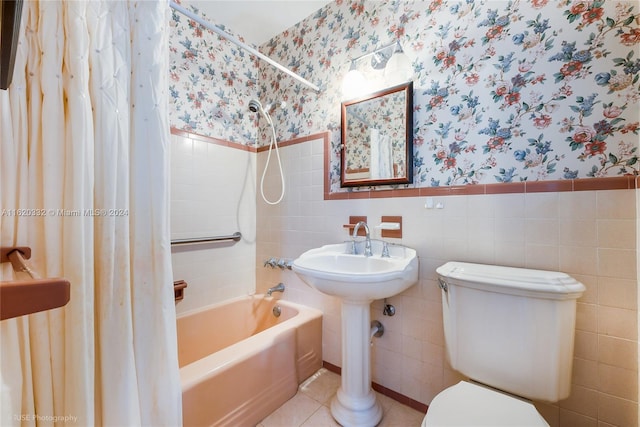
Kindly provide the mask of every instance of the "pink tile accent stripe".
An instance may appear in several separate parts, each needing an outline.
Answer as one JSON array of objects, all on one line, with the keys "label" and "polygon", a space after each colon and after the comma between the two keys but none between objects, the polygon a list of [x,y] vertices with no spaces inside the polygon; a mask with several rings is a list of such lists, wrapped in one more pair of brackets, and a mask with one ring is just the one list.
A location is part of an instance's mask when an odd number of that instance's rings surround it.
[{"label": "pink tile accent stripe", "polygon": [[[462,195],[555,192],[584,191],[627,189],[635,189],[640,188],[640,176],[630,175],[602,178],[592,178],[565,180],[534,181],[437,187],[403,188],[395,189],[373,190],[369,187],[365,187],[361,190],[345,192],[330,193],[329,175],[325,173],[324,180],[324,200],[341,200],[379,198],[412,197]],[[251,152],[262,152],[269,149],[265,146],[257,148],[220,139],[205,136],[171,127],[171,134]],[[284,147],[323,138],[325,147],[324,156],[325,171],[329,169],[330,132],[326,131],[279,142],[279,146]]]},{"label": "pink tile accent stripe", "polygon": [[215,138],[198,134],[193,132],[185,131],[171,126],[171,134],[182,137],[205,142],[237,149],[244,151],[253,152],[257,151],[255,147],[237,143],[229,141],[223,139]]}]

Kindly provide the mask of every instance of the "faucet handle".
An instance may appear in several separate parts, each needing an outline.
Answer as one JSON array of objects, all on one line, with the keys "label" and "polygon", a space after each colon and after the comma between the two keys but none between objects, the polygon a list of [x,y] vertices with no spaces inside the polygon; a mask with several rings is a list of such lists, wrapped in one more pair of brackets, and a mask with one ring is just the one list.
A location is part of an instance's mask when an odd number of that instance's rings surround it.
[{"label": "faucet handle", "polygon": [[283,258],[281,258],[277,263],[277,268],[278,266],[281,270],[290,269],[291,269],[291,262]]},{"label": "faucet handle", "polygon": [[390,258],[388,243],[389,242],[383,241],[383,246],[381,256],[381,258]]},{"label": "faucet handle", "polygon": [[277,260],[273,257],[268,260],[264,262],[264,267],[270,266],[271,268],[275,268],[277,265]]}]

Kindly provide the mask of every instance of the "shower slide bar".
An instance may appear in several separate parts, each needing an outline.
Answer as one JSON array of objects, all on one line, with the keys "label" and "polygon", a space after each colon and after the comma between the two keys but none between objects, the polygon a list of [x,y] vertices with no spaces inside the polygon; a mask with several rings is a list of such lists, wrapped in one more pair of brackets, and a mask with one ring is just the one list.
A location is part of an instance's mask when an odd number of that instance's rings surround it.
[{"label": "shower slide bar", "polygon": [[172,240],[171,243],[172,246],[181,245],[185,245],[205,243],[211,242],[222,241],[226,241],[231,240],[236,242],[240,240],[242,236],[240,232],[236,232],[231,235],[214,236],[210,237],[196,238],[192,238]]},{"label": "shower slide bar", "polygon": [[268,57],[252,47],[244,43],[235,37],[227,33],[215,25],[208,22],[199,16],[178,4],[173,1],[169,2],[170,7],[186,16],[231,42],[255,56],[263,60],[279,70],[309,87],[315,91],[320,93],[320,88],[287,68]]},{"label": "shower slide bar", "polygon": [[0,282],[0,320],[8,319],[64,306],[70,301],[70,282],[63,278],[50,278],[42,279],[26,261],[31,258],[31,248],[21,246],[19,247],[0,247],[0,263],[10,262],[14,269],[17,280]]}]

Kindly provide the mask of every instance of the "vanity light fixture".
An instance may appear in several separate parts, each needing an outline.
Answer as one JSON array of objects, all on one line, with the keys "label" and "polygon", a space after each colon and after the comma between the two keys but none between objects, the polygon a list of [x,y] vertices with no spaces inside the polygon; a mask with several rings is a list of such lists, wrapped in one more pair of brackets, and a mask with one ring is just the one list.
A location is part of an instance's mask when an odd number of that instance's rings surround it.
[{"label": "vanity light fixture", "polygon": [[399,40],[387,45],[381,47],[373,51],[352,59],[349,71],[344,77],[342,85],[343,98],[350,98],[364,94],[371,90],[370,84],[362,72],[357,67],[358,61],[371,56],[369,66],[374,70],[383,70],[384,79],[386,84],[391,86],[411,80],[413,75],[413,71],[410,60],[403,50]]}]

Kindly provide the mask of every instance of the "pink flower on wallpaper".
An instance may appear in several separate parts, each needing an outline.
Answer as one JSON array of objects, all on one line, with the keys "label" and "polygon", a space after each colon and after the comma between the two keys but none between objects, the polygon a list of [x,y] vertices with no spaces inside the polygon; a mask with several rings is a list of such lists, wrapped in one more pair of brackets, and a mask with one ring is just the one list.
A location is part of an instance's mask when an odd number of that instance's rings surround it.
[{"label": "pink flower on wallpaper", "polygon": [[538,9],[542,8],[547,5],[548,1],[549,0],[532,0],[531,2],[532,6],[536,9]]},{"label": "pink flower on wallpaper", "polygon": [[568,97],[573,95],[573,90],[570,85],[564,84],[560,89],[559,93],[564,96]]},{"label": "pink flower on wallpaper", "polygon": [[487,145],[488,149],[492,151],[495,150],[499,150],[504,144],[504,139],[500,137],[491,137],[487,143]]},{"label": "pink flower on wallpaper", "polygon": [[589,1],[577,1],[572,5],[570,9],[570,13],[574,15],[579,15],[583,13],[589,9]]},{"label": "pink flower on wallpaper", "polygon": [[588,24],[594,23],[596,21],[601,19],[604,14],[604,10],[600,7],[596,8],[594,8],[583,13],[582,16],[584,22]]},{"label": "pink flower on wallpaper", "polygon": [[595,135],[595,131],[589,127],[584,126],[577,128],[572,137],[574,141],[581,144],[586,143],[591,141]]},{"label": "pink flower on wallpaper", "polygon": [[520,102],[520,93],[516,92],[511,92],[505,96],[505,101],[508,105],[512,105]]},{"label": "pink flower on wallpaper", "polygon": [[498,96],[503,96],[509,93],[510,89],[510,85],[509,85],[506,83],[501,83],[496,87],[495,92]]},{"label": "pink flower on wallpaper", "polygon": [[532,69],[533,64],[529,62],[525,61],[518,65],[518,69],[521,73],[525,73]]},{"label": "pink flower on wallpaper", "polygon": [[640,28],[632,28],[629,33],[625,33],[621,35],[620,36],[620,40],[623,45],[629,46],[633,46],[639,43],[640,43]]},{"label": "pink flower on wallpaper", "polygon": [[436,12],[442,5],[442,0],[433,0],[430,4],[428,8],[430,12]]},{"label": "pink flower on wallpaper", "polygon": [[473,73],[465,77],[465,82],[468,86],[472,86],[478,83],[479,81],[479,76],[477,73]]},{"label": "pink flower on wallpaper", "polygon": [[548,127],[551,124],[552,120],[550,116],[548,115],[541,115],[543,116],[535,117],[533,120],[534,126],[539,129],[543,129]]},{"label": "pink flower on wallpaper", "polygon": [[446,69],[455,65],[456,60],[455,56],[451,55],[449,55],[444,59],[443,63],[445,67]]},{"label": "pink flower on wallpaper", "polygon": [[448,157],[444,162],[444,164],[447,169],[451,169],[456,167],[457,162],[455,158],[453,157]]},{"label": "pink flower on wallpaper", "polygon": [[623,111],[621,108],[614,106],[610,106],[603,109],[603,115],[608,118],[615,118],[619,116]]},{"label": "pink flower on wallpaper", "polygon": [[444,98],[441,96],[434,96],[430,101],[429,103],[432,108],[435,108],[439,106],[443,102]]},{"label": "pink flower on wallpaper", "polygon": [[502,26],[498,25],[492,27],[486,32],[486,36],[489,40],[497,38],[502,34],[503,28]]},{"label": "pink flower on wallpaper", "polygon": [[364,11],[364,4],[362,3],[353,3],[351,6],[351,11],[355,13],[357,15],[361,15]]},{"label": "pink flower on wallpaper", "polygon": [[580,61],[570,61],[562,66],[560,71],[565,77],[577,74],[582,68],[582,62]]},{"label": "pink flower on wallpaper", "polygon": [[606,143],[602,141],[594,141],[596,142],[588,143],[585,147],[585,153],[589,155],[589,156],[593,156],[604,153],[607,147]]},{"label": "pink flower on wallpaper", "polygon": [[626,134],[630,132],[633,133],[637,134],[640,128],[640,123],[636,122],[624,126],[622,130],[621,129],[621,133]]}]

